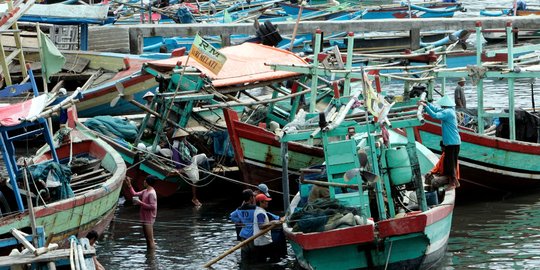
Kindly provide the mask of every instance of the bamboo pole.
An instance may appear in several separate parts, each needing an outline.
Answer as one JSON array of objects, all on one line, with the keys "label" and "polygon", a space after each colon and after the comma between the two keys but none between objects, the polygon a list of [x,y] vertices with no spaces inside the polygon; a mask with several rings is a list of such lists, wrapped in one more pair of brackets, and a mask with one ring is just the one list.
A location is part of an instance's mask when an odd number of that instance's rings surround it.
[{"label": "bamboo pole", "polygon": [[219,108],[237,106],[250,106],[263,104],[275,102],[295,97],[301,95],[309,93],[312,90],[308,89],[303,91],[288,95],[272,99],[251,102],[239,103],[221,103],[217,104],[203,105],[202,108]]},{"label": "bamboo pole", "polygon": [[354,188],[358,188],[358,185],[352,184],[337,183],[321,181],[313,180],[305,180],[305,179],[301,181],[304,183],[311,184],[328,187],[335,187]]},{"label": "bamboo pole", "polygon": [[304,6],[301,1],[300,3],[300,8],[298,14],[298,15],[295,26],[294,27],[290,43],[290,46],[289,51],[293,51],[294,44],[294,40],[295,40],[299,23],[301,19],[302,14]]},{"label": "bamboo pole", "polygon": [[264,229],[260,231],[256,234],[241,242],[235,246],[223,253],[219,256],[215,258],[203,265],[203,267],[208,268],[212,265],[225,257],[240,248],[251,242],[260,236],[266,233],[274,228],[278,225],[280,225],[284,222],[280,221],[279,223],[275,223]]}]

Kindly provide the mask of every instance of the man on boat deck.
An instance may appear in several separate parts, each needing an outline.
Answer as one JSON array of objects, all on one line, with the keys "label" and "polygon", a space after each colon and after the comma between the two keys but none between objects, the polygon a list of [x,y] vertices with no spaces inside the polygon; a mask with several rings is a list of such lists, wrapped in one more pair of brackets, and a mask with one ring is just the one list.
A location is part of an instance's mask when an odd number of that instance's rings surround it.
[{"label": "man on boat deck", "polygon": [[130,193],[133,197],[133,203],[140,206],[140,220],[142,224],[143,228],[143,232],[146,239],[147,245],[147,249],[155,249],[156,245],[154,240],[153,227],[157,213],[157,197],[155,189],[153,187],[158,179],[158,178],[152,175],[146,177],[144,184],[145,189],[136,193],[132,186],[130,177],[126,177],[125,182],[128,189]]},{"label": "man on boat deck", "polygon": [[208,162],[208,158],[204,153],[200,154],[197,154],[198,150],[191,144],[187,140],[188,133],[184,129],[178,128],[172,136],[173,142],[172,150],[173,154],[173,159],[176,163],[176,168],[181,172],[183,172],[192,183],[192,201],[194,205],[198,207],[202,206],[197,197],[196,192],[196,183],[200,180],[199,175],[199,170],[198,165]]},{"label": "man on boat deck", "polygon": [[456,107],[456,109],[466,109],[466,99],[464,91],[464,87],[466,80],[465,78],[460,78],[460,80],[458,82],[458,87],[457,85],[454,92],[454,96]]},{"label": "man on boat deck", "polygon": [[441,108],[435,106],[429,103],[421,101],[427,113],[433,118],[441,120],[442,132],[442,139],[444,148],[443,151],[444,155],[443,164],[443,174],[450,179],[448,189],[456,188],[460,186],[457,176],[458,157],[460,148],[461,140],[458,129],[456,113],[454,108],[456,104],[450,99],[448,95],[446,95],[437,102]]},{"label": "man on boat deck", "polygon": [[145,93],[142,98],[144,99],[146,103],[145,102],[145,107],[150,108],[148,109],[152,109],[150,107],[152,102],[155,95],[153,92],[149,91]]}]

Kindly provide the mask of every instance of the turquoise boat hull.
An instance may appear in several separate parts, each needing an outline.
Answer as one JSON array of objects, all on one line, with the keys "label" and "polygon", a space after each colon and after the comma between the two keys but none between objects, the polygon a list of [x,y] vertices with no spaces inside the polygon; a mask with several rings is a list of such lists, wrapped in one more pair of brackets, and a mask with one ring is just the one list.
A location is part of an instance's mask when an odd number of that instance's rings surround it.
[{"label": "turquoise boat hull", "polygon": [[[509,140],[507,139],[481,135],[461,127],[460,132],[462,142],[459,155],[460,175],[463,190],[486,189],[497,190],[502,192],[515,191],[522,191],[532,187],[540,187],[540,169],[535,161],[540,154],[540,144]],[[418,127],[421,142],[435,153],[441,153],[439,143],[441,139],[441,129],[439,121],[427,117],[425,125]]]}]

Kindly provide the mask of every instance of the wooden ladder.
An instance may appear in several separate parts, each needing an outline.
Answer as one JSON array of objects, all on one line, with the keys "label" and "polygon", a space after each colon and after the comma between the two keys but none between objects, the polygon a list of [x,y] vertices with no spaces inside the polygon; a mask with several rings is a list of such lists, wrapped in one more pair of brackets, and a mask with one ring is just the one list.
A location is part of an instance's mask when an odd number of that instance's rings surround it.
[{"label": "wooden ladder", "polygon": [[[0,74],[5,82],[8,86],[13,84],[9,70],[9,66],[15,58],[17,59],[21,67],[23,78],[27,78],[28,74],[26,64],[22,48],[22,44],[20,35],[20,31],[17,23],[18,19],[34,4],[35,0],[22,0],[16,1],[8,0],[6,1],[8,8],[6,12],[0,13]],[[7,37],[6,33],[12,34],[14,39],[15,49],[7,56],[2,42],[4,37]]]}]

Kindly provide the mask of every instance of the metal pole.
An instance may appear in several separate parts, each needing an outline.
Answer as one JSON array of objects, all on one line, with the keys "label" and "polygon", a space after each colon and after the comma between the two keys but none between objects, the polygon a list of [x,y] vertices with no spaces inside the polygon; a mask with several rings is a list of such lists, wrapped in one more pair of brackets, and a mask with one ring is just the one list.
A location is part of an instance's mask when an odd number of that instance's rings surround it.
[{"label": "metal pole", "polygon": [[[348,43],[347,49],[346,70],[351,70],[352,68],[353,53],[354,45],[354,33],[350,31],[347,35],[347,39]],[[350,87],[351,79],[349,75],[345,78],[343,94],[344,96],[348,96],[350,93]]]},{"label": "metal pole", "polygon": [[290,203],[289,198],[290,197],[289,190],[288,164],[288,143],[282,140],[281,145],[282,168],[282,182],[283,196],[284,210],[285,214],[288,211]]},{"label": "metal pole", "polygon": [[321,40],[321,35],[322,31],[319,29],[316,30],[315,39],[315,45],[313,49],[313,71],[310,73],[312,74],[311,81],[312,79],[311,85],[311,89],[312,91],[310,101],[309,112],[311,113],[315,112],[317,97],[318,74],[318,70],[319,63],[318,56],[320,49],[322,41]]},{"label": "metal pole", "polygon": [[[483,90],[483,80],[481,77],[477,84],[477,109],[478,133],[483,135],[484,131],[484,122],[483,115],[484,111]],[[482,26],[482,22],[476,22],[476,48],[477,66],[480,67],[482,66],[481,60],[482,48],[482,31],[481,33]]]},{"label": "metal pole", "polygon": [[[514,95],[514,84],[516,78],[512,77],[508,79],[508,88],[509,116],[510,140],[516,140],[515,112]],[[509,70],[514,70],[513,44],[513,38],[512,23],[508,22],[506,26],[507,41],[508,57],[508,66]]]},{"label": "metal pole", "polygon": [[25,158],[24,163],[23,172],[23,176],[26,192],[27,190],[27,196],[26,194],[27,202],[27,207],[29,214],[30,223],[32,231],[32,241],[35,248],[39,247],[38,244],[36,225],[35,215],[32,202],[31,194],[28,181],[27,172],[27,162]]}]

